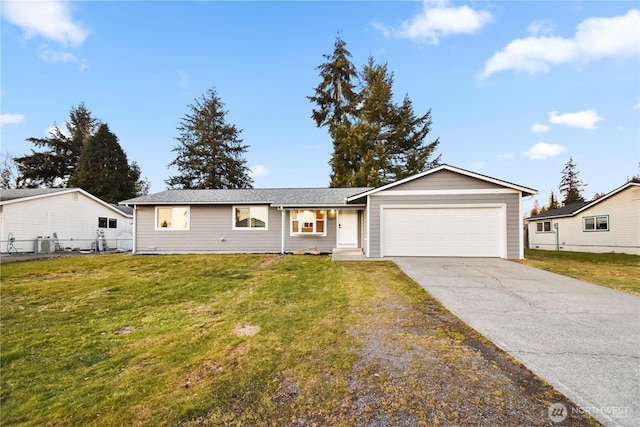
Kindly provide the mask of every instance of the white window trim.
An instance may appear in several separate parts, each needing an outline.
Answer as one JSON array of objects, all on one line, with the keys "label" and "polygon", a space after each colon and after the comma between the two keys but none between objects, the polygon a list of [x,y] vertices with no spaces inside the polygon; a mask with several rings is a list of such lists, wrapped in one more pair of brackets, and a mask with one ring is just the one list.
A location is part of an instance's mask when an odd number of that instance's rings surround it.
[{"label": "white window trim", "polygon": [[[290,217],[289,221],[290,227],[290,236],[327,236],[328,220],[327,222],[328,216],[328,210],[324,209],[293,209],[290,212]],[[325,216],[323,221],[324,223],[324,232],[318,232],[316,231],[312,232],[300,232],[294,231],[293,226],[293,212],[311,211],[315,213],[317,211],[321,211],[324,210],[325,212]],[[317,227],[317,217],[313,224],[314,231]]]},{"label": "white window trim", "polygon": [[[553,233],[554,228],[553,227],[553,222],[550,220],[546,220],[542,221],[537,221],[536,224],[536,228],[535,232],[541,234],[549,233]],[[544,223],[548,223],[547,222],[550,224],[549,229],[549,231],[545,231],[544,228]],[[543,224],[543,227],[542,225],[543,230],[542,231],[538,231],[537,228],[537,224]]]},{"label": "white window trim", "polygon": [[[243,231],[267,231],[269,227],[269,206],[265,205],[234,205],[231,210],[232,224],[232,230]],[[266,216],[265,227],[236,227],[236,210],[237,208],[249,209],[253,208],[257,208],[266,209]]]},{"label": "white window trim", "polygon": [[[610,230],[610,220],[609,215],[592,215],[590,216],[586,216],[582,217],[582,231],[585,232],[609,232]],[[597,227],[597,223],[599,218],[606,218],[607,224],[607,228],[605,229],[598,229]],[[585,226],[585,220],[587,219],[594,219],[594,229],[587,229]]]},{"label": "white window trim", "polygon": [[[177,231],[189,231],[191,226],[190,213],[190,206],[186,205],[156,205],[154,211],[154,226],[156,231],[176,232]],[[179,208],[187,210],[187,228],[158,227],[158,210],[163,208]]]}]

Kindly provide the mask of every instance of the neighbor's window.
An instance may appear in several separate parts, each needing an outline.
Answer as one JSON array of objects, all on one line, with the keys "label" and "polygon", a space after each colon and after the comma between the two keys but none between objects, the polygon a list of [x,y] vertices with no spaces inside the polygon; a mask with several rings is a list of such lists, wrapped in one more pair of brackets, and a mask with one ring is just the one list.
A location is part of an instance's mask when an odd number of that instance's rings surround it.
[{"label": "neighbor's window", "polygon": [[178,206],[174,207],[156,207],[156,229],[167,230],[188,230],[190,226],[190,210],[188,206]]},{"label": "neighbor's window", "polygon": [[239,206],[234,208],[233,229],[241,230],[250,229],[259,229],[264,230],[268,229],[268,206]]},{"label": "neighbor's window", "polygon": [[326,210],[293,210],[291,213],[291,234],[315,234],[326,235]]},{"label": "neighbor's window", "polygon": [[113,218],[109,218],[108,223],[108,228],[117,228],[117,219]]},{"label": "neighbor's window", "polygon": [[108,219],[105,217],[99,217],[98,222],[98,228],[107,228],[108,224]]},{"label": "neighbor's window", "polygon": [[609,219],[608,215],[603,216],[583,217],[583,231],[609,231]]},{"label": "neighbor's window", "polygon": [[551,232],[551,221],[543,221],[541,222],[537,222],[537,232]]}]

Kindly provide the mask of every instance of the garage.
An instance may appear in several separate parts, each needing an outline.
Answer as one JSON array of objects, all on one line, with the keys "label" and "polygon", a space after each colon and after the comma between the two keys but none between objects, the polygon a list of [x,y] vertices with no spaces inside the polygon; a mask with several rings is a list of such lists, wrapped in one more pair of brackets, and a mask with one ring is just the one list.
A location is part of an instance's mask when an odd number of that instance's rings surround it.
[{"label": "garage", "polygon": [[382,256],[481,257],[505,257],[505,206],[465,205],[463,206],[435,206],[405,207],[381,206],[382,223],[381,244]]}]

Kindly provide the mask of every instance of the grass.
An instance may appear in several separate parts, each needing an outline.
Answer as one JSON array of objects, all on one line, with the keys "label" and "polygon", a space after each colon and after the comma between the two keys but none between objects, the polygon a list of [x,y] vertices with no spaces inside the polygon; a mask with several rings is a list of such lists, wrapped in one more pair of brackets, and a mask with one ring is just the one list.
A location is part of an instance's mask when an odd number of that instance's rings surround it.
[{"label": "grass", "polygon": [[531,266],[622,291],[640,296],[640,257],[636,255],[613,253],[593,253],[526,249],[524,263]]},{"label": "grass", "polygon": [[[264,421],[273,409],[267,397],[279,387],[275,379],[280,371],[307,377],[307,387],[319,389],[314,402],[325,409],[344,385],[321,387],[321,372],[348,369],[353,358],[346,333],[348,297],[340,269],[332,268],[327,258],[279,259],[269,268],[261,268],[262,263],[274,261],[268,256],[181,256],[151,257],[107,256],[9,264],[2,267],[2,396],[2,425],[84,425],[97,422],[101,425],[157,425],[205,417],[222,422],[231,418],[244,423]],[[244,324],[261,327],[256,337],[237,336],[233,331]],[[114,333],[128,327],[130,333]]]},{"label": "grass", "polygon": [[[234,425],[333,425],[340,426],[388,424],[435,425],[445,424],[545,425],[549,403],[566,399],[451,315],[390,262],[334,263],[326,256],[202,255],[145,256],[101,255],[13,263],[2,265],[0,312],[2,339],[0,351],[0,426],[154,425],[203,426]],[[575,425],[597,425],[591,418],[580,416]]]}]

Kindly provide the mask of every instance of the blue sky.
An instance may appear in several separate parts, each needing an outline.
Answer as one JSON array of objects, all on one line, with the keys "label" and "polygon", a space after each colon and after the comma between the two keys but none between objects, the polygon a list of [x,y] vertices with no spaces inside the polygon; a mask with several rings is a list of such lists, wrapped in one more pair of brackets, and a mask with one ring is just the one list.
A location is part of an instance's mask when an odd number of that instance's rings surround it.
[{"label": "blue sky", "polygon": [[540,190],[537,199],[544,205],[551,191],[556,192],[564,165],[571,155],[586,186],[584,197],[613,190],[637,173],[640,156],[640,14],[638,2],[595,1],[353,2],[2,2],[1,43],[1,150],[17,157],[34,147],[24,139],[44,136],[54,124],[63,125],[71,108],[82,102],[116,134],[129,159],[138,162],[154,193],[165,189],[164,180],[176,172],[166,167],[173,158],[178,121],[188,112],[188,105],[214,87],[228,110],[227,121],[241,129],[256,187],[326,187],[329,183],[331,142],[325,129],[317,129],[310,115],[313,106],[306,100],[320,80],[316,68],[331,51],[338,31],[351,52],[353,62],[359,70],[369,57],[387,63],[395,78],[394,91],[398,103],[408,93],[418,114],[431,110],[433,123],[430,139],[440,138],[442,162]]}]

